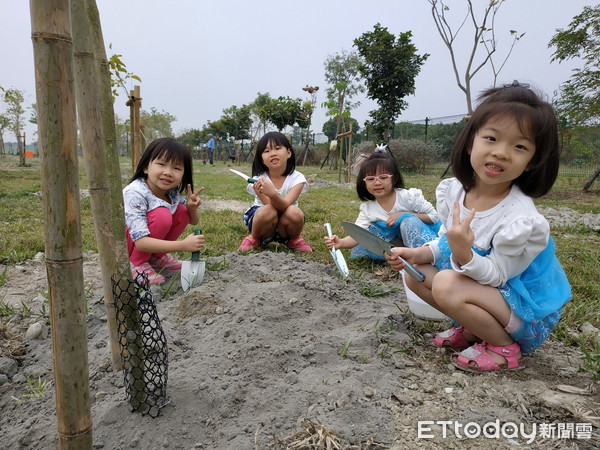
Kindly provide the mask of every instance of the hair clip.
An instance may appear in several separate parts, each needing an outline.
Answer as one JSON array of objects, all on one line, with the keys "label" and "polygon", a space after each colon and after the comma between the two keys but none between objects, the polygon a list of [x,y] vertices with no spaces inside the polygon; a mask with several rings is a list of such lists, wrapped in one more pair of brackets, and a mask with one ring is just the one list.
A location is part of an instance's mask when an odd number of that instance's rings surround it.
[{"label": "hair clip", "polygon": [[530,86],[530,84],[526,83],[519,83],[518,80],[514,80],[511,84],[503,84],[502,87],[507,88],[514,87],[529,88]]}]

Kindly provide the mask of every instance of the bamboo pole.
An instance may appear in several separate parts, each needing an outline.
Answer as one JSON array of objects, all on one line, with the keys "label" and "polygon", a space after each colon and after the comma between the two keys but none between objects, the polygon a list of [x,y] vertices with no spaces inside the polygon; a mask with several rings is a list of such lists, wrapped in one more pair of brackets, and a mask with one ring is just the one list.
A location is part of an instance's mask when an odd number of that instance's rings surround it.
[{"label": "bamboo pole", "polygon": [[105,154],[103,125],[101,120],[99,82],[89,17],[88,16],[85,1],[71,1],[72,30],[73,40],[76,96],[82,144],[95,227],[96,240],[99,252],[103,283],[104,299],[106,310],[110,350],[113,370],[122,370],[121,351],[117,327],[115,303],[112,287],[112,277],[116,270],[115,253],[115,244],[110,226],[111,206]]},{"label": "bamboo pole", "polygon": [[69,0],[30,0],[31,19],[36,81],[36,95],[41,163],[42,189],[46,221],[45,242],[46,266],[49,288],[57,422],[59,448],[64,449],[92,449],[92,431],[87,344],[87,330],[85,316],[79,199],[78,166],[76,147],[76,119],[73,86],[73,62]]},{"label": "bamboo pole", "polygon": [[[131,275],[129,257],[127,252],[122,189],[122,183],[117,146],[117,138],[111,86],[110,72],[103,39],[99,14],[95,0],[85,0],[96,63],[97,78],[99,83],[98,96],[99,110],[102,122],[104,154],[106,165],[110,198],[110,220],[108,233],[112,238],[112,249],[114,258],[106,258],[107,273],[113,273],[114,280],[110,280],[119,288],[120,295],[117,299],[112,293],[110,297],[115,303],[107,304],[107,313],[116,318],[116,309],[133,308],[134,312],[127,315],[127,328],[135,333],[136,340],[123,343],[123,356],[127,357],[134,353],[142,360],[143,346],[141,342],[141,328],[139,314],[137,308],[138,294],[130,280]],[[144,388],[137,394],[133,390],[133,382],[130,371],[130,404],[139,411],[145,413],[144,406],[139,396],[144,394]]]}]

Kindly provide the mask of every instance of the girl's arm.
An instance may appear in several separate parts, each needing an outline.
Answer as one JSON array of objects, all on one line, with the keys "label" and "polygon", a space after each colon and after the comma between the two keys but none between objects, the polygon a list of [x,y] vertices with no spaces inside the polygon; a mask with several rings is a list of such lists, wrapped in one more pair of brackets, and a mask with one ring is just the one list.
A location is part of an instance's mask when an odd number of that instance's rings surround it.
[{"label": "girl's arm", "polygon": [[324,242],[326,246],[330,249],[334,247],[337,249],[342,249],[344,248],[349,249],[354,247],[359,244],[353,238],[349,236],[340,239],[337,235],[332,235],[331,239],[327,236],[324,237]]},{"label": "girl's arm", "polygon": [[[300,183],[291,188],[287,194],[283,197],[278,194],[273,184],[269,181],[263,178],[262,178],[255,184],[254,188],[261,201],[265,204],[270,204],[281,212],[285,211],[288,207],[296,202],[302,191],[304,183]],[[257,188],[256,184],[259,184]]]},{"label": "girl's arm", "polygon": [[421,221],[425,223],[430,224],[435,223],[431,219],[429,215],[425,213],[419,213],[409,210],[404,211],[400,211],[390,214],[386,222],[386,226],[393,226],[400,215],[407,213],[413,214],[418,217]]},{"label": "girl's arm", "polygon": [[205,244],[205,239],[204,235],[189,234],[185,239],[177,241],[171,241],[158,239],[146,236],[134,241],[135,247],[142,252],[153,253],[184,252],[193,252],[201,250]]}]

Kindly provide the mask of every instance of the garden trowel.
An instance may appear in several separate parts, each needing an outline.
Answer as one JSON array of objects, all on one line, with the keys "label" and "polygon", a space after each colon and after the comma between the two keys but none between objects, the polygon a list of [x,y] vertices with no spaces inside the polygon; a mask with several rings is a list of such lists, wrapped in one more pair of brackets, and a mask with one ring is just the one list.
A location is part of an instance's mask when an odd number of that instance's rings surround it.
[{"label": "garden trowel", "polygon": [[[333,248],[331,251],[332,256],[338,270],[343,277],[349,277],[349,271],[346,262],[342,253],[339,249]],[[324,226],[326,229],[329,238],[332,234],[331,226],[329,223],[325,223]]]},{"label": "garden trowel", "polygon": [[[186,291],[200,284],[203,280],[205,269],[205,261],[199,258],[199,252],[197,251],[192,253],[191,259],[187,261],[182,261],[181,276],[181,285],[183,290]],[[202,234],[202,229],[198,228],[194,228],[194,234],[198,235]]]}]

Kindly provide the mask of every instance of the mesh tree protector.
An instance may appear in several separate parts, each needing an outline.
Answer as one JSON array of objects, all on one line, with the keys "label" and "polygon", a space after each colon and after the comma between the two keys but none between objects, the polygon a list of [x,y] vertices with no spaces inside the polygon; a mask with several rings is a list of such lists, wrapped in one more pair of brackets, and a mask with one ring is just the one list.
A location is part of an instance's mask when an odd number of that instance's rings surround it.
[{"label": "mesh tree protector", "polygon": [[124,384],[126,389],[126,395],[132,410],[154,418],[160,415],[161,408],[168,404],[170,400],[166,393],[168,374],[168,353],[166,336],[162,328],[149,286],[147,277],[143,274],[138,274],[135,280],[121,279],[118,283],[113,276],[113,293],[115,300],[119,338],[123,363]]}]

